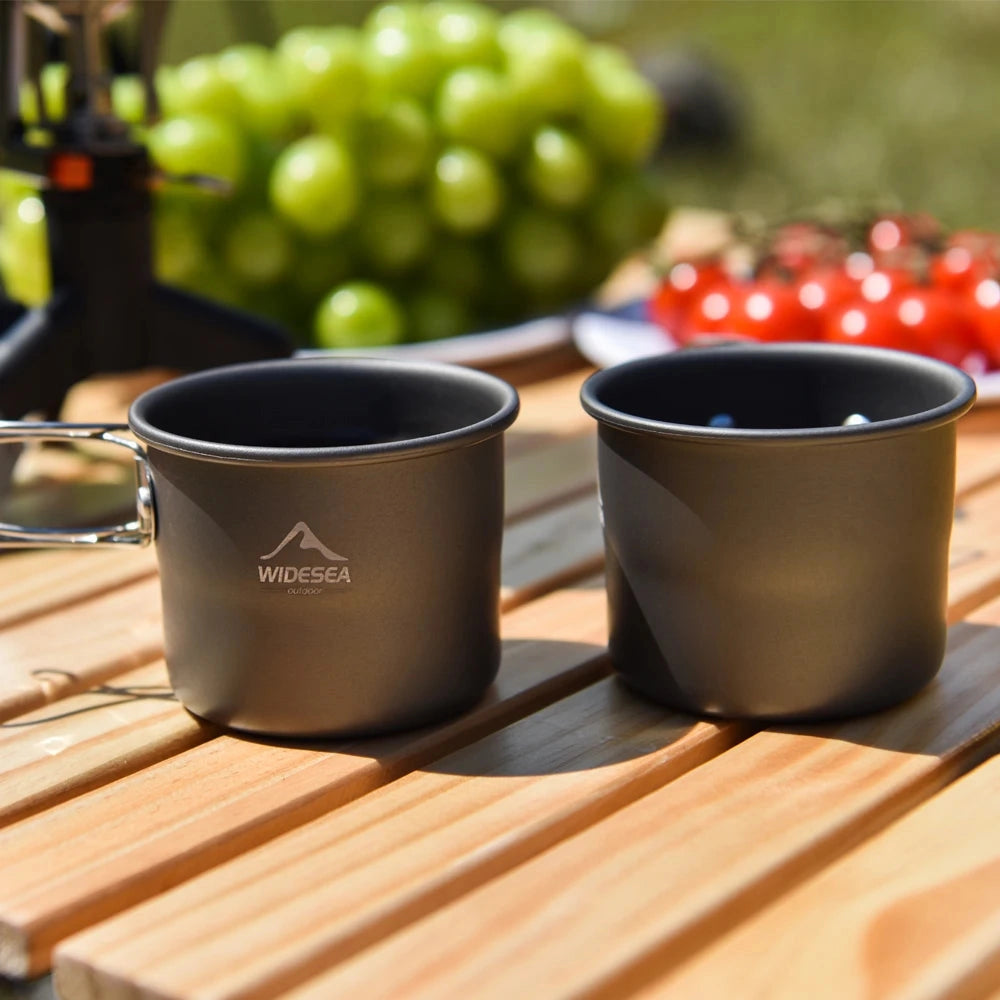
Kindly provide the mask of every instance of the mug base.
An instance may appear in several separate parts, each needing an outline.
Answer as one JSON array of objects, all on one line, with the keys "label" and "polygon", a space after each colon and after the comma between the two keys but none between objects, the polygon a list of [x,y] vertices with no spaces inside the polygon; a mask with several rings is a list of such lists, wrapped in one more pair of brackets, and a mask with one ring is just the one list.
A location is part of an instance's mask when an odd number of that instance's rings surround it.
[{"label": "mug base", "polygon": [[891,710],[917,696],[929,686],[936,676],[937,670],[918,683],[888,694],[884,691],[859,697],[847,703],[805,705],[796,709],[776,711],[765,706],[744,705],[740,706],[728,705],[724,702],[699,702],[681,697],[675,692],[667,693],[653,685],[646,685],[616,669],[614,675],[620,684],[633,694],[677,713],[715,720],[781,725],[843,721]]},{"label": "mug base", "polygon": [[241,724],[239,720],[214,717],[211,712],[200,713],[185,705],[185,710],[199,721],[239,735],[264,741],[280,740],[285,741],[315,740],[334,741],[370,739],[419,730],[449,722],[469,711],[482,701],[491,685],[473,696],[451,703],[432,707],[423,712],[377,724],[367,724],[340,726],[333,728],[292,729],[286,726],[273,727],[259,724]]}]

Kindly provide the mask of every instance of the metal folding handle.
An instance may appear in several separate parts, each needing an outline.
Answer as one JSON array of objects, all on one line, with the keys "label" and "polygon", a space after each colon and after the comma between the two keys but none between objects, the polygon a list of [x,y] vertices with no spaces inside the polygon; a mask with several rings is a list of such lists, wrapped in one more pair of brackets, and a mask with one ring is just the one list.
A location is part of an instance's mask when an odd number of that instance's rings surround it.
[{"label": "metal folding handle", "polygon": [[125,424],[73,424],[53,422],[32,423],[0,420],[0,444],[37,441],[74,440],[100,440],[124,447],[132,453],[136,480],[136,519],[123,524],[78,529],[62,528],[31,528],[0,522],[0,547],[55,547],[76,546],[103,547],[122,544],[142,547],[150,545],[155,536],[155,512],[150,471],[143,448],[136,442],[115,435],[119,432],[130,430]]}]

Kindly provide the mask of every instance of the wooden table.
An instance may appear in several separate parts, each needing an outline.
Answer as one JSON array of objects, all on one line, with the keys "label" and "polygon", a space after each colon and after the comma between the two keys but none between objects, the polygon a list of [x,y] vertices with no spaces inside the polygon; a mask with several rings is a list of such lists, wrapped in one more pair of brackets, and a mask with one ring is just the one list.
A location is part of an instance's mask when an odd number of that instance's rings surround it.
[{"label": "wooden table", "polygon": [[372,742],[284,745],[227,734],[188,716],[170,694],[162,659],[158,589],[153,552],[17,553],[0,559],[0,892],[0,969],[11,978],[37,976],[54,966],[57,989],[68,1000],[139,998],[434,998],[978,997],[1000,995],[1000,759],[993,756],[1000,738],[1000,410],[977,409],[961,425],[950,601],[953,628],[942,674],[923,694],[895,711],[835,725],[766,729],[675,715],[630,696],[608,675],[592,424],[576,403],[584,370],[555,365],[530,385],[521,370],[523,414],[509,434],[501,676],[479,707],[443,727]]}]

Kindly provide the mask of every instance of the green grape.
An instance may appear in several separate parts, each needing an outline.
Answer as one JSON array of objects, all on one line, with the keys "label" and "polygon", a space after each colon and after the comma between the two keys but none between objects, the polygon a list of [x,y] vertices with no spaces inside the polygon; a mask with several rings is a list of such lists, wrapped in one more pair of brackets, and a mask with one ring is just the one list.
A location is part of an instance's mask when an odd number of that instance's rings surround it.
[{"label": "green grape", "polygon": [[10,170],[0,169],[0,218],[5,213],[14,210],[22,198],[31,195],[37,195],[39,185],[27,176]]},{"label": "green grape", "polygon": [[654,179],[643,173],[621,173],[608,180],[596,195],[588,215],[590,228],[605,248],[620,257],[646,244],[656,236],[662,227],[667,211],[666,198]]},{"label": "green grape", "polygon": [[424,27],[424,4],[416,2],[400,2],[376,5],[363,24],[363,30],[369,33],[374,33],[385,28],[401,28],[405,30],[415,29],[419,30]]},{"label": "green grape", "polygon": [[437,82],[442,68],[429,31],[421,20],[411,25],[390,25],[379,28],[365,35],[364,52],[366,65],[375,91],[380,94],[413,96],[422,99],[429,97]]},{"label": "green grape", "polygon": [[66,99],[66,88],[68,80],[68,67],[62,63],[50,63],[42,68],[40,75],[40,81],[44,103],[49,116],[52,120],[60,120],[65,118],[67,112]]},{"label": "green grape", "polygon": [[498,39],[504,55],[507,72],[522,111],[540,122],[549,116],[575,112],[582,100],[584,88],[584,56],[587,43],[576,31],[541,10],[527,10],[508,15],[499,29]]},{"label": "green grape", "polygon": [[343,144],[331,136],[313,135],[300,139],[286,147],[275,163],[270,180],[270,201],[279,214],[303,233],[318,237],[330,235],[342,229],[354,218],[359,206],[359,193],[354,164],[350,154]]},{"label": "green grape", "polygon": [[144,123],[146,116],[146,97],[144,84],[142,78],[137,75],[132,74],[116,76],[111,80],[111,97],[113,113],[120,119],[130,124],[137,125]]},{"label": "green grape", "polygon": [[584,58],[586,75],[588,79],[595,75],[618,72],[634,72],[634,65],[630,56],[625,50],[613,45],[602,43],[591,43],[588,48]]},{"label": "green grape", "polygon": [[243,121],[248,131],[257,136],[275,140],[286,140],[295,130],[297,118],[293,100],[284,76],[273,66],[249,77],[239,86],[243,109]]},{"label": "green grape", "polygon": [[38,305],[46,301],[51,293],[45,211],[42,199],[32,192],[19,199],[4,216],[3,228],[0,232],[0,261],[6,292],[11,298],[30,306]]},{"label": "green grape", "polygon": [[484,5],[463,0],[433,0],[423,8],[424,17],[431,31],[443,66],[448,69],[478,65],[493,67],[499,65],[500,52],[497,40],[497,30],[500,18],[494,11]]},{"label": "green grape", "polygon": [[374,200],[367,204],[359,224],[359,238],[364,255],[377,273],[397,273],[411,269],[423,259],[431,243],[432,233],[426,209],[415,196],[397,195]]},{"label": "green grape", "polygon": [[154,270],[160,279],[169,284],[182,285],[206,266],[208,262],[207,248],[191,213],[184,211],[171,210],[158,206],[154,217],[153,240]]},{"label": "green grape", "polygon": [[604,66],[592,62],[588,67],[587,83],[582,116],[586,135],[596,148],[611,162],[627,166],[640,164],[648,157],[656,143],[662,118],[662,105],[655,88],[636,71]]},{"label": "green grape", "polygon": [[524,167],[524,179],[530,191],[542,203],[558,209],[575,209],[584,204],[594,191],[597,179],[597,173],[593,159],[586,146],[571,132],[552,126],[539,129],[532,138],[531,146]]},{"label": "green grape", "polygon": [[350,27],[335,27],[311,32],[309,44],[296,46],[281,54],[279,64],[289,91],[297,106],[322,128],[328,128],[353,117],[363,105],[367,90],[367,80],[359,33]]},{"label": "green grape", "polygon": [[530,36],[539,32],[557,32],[567,31],[573,34],[573,29],[569,27],[552,11],[542,7],[527,7],[508,14],[502,19],[498,27],[498,40],[502,50],[515,49],[527,42]]},{"label": "green grape", "polygon": [[235,90],[239,99],[241,124],[254,135],[271,138],[282,138],[293,130],[295,119],[289,88],[270,51],[264,46],[249,43],[235,45],[222,49],[217,58],[218,72]]},{"label": "green grape", "polygon": [[223,258],[228,269],[239,281],[254,285],[271,285],[283,278],[291,266],[293,255],[292,242],[281,223],[267,212],[256,210],[247,213],[236,219],[226,235],[222,248]]},{"label": "green grape", "polygon": [[454,337],[472,332],[472,320],[466,305],[457,297],[442,291],[433,289],[425,289],[415,294],[409,304],[408,315],[411,338],[416,341],[427,341]]},{"label": "green grape", "polygon": [[467,145],[499,158],[505,157],[513,150],[519,138],[519,114],[513,91],[507,79],[489,68],[475,66],[454,70],[442,82],[437,93],[435,112],[439,128],[445,137],[453,142]]},{"label": "green grape", "polygon": [[557,214],[537,209],[524,208],[516,212],[505,226],[501,238],[502,255],[506,268],[517,284],[537,292],[549,292],[563,288],[571,282],[580,262],[581,238],[571,224]]},{"label": "green grape", "polygon": [[[66,87],[68,80],[68,67],[63,63],[49,63],[42,67],[39,76],[39,83],[46,113],[51,121],[61,121],[66,115]],[[36,124],[40,121],[36,90],[26,82],[22,84],[19,96],[20,114],[26,124]]]},{"label": "green grape", "polygon": [[161,113],[165,117],[171,117],[182,113],[180,106],[177,68],[172,66],[161,66],[156,69],[154,76],[154,85]]},{"label": "green grape", "polygon": [[218,58],[211,56],[197,56],[187,60],[177,67],[171,98],[179,113],[207,115],[230,121],[238,118],[240,111],[240,101],[236,86],[220,72]]},{"label": "green grape", "polygon": [[314,328],[317,345],[330,349],[380,346],[398,343],[404,339],[405,323],[403,312],[397,302],[383,287],[367,282],[350,282],[336,287],[322,300],[315,314]]},{"label": "green grape", "polygon": [[324,29],[317,26],[301,26],[290,30],[281,36],[274,48],[274,56],[277,62],[281,63],[296,64],[301,61],[303,52],[314,43],[317,37]]},{"label": "green grape", "polygon": [[26,255],[6,233],[0,233],[0,276],[2,276],[4,294],[11,299],[26,306],[32,307],[44,304],[51,296],[51,285],[48,261],[44,259],[38,260]]},{"label": "green grape", "polygon": [[493,225],[500,215],[504,200],[503,182],[492,161],[478,151],[462,147],[450,147],[437,159],[431,186],[432,205],[437,218],[449,229],[464,234],[481,232]]},{"label": "green grape", "polygon": [[224,48],[217,56],[217,72],[238,90],[252,77],[261,73],[267,73],[272,67],[273,60],[270,50],[264,46],[252,43],[241,43]]},{"label": "green grape", "polygon": [[380,187],[408,187],[423,179],[429,168],[434,144],[434,137],[430,121],[418,101],[406,98],[384,101],[369,111],[360,121],[358,130],[359,158],[371,183]]},{"label": "green grape", "polygon": [[477,299],[487,286],[490,276],[490,271],[482,249],[478,244],[469,240],[442,234],[436,238],[426,268],[428,283],[466,301]]},{"label": "green grape", "polygon": [[235,127],[226,121],[202,115],[189,114],[165,119],[149,130],[147,136],[150,152],[155,164],[170,175],[202,175],[219,179],[237,188],[246,170],[246,151],[240,136]]}]

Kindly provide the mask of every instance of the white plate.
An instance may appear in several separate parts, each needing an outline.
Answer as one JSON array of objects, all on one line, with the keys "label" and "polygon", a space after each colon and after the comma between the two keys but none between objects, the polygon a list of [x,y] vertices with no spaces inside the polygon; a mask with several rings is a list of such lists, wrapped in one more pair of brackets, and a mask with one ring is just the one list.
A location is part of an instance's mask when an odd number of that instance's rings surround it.
[{"label": "white plate", "polygon": [[572,324],[567,316],[550,316],[531,320],[515,326],[438,340],[381,347],[332,350],[314,349],[300,349],[295,356],[308,357],[341,356],[392,357],[428,360],[470,365],[492,365],[512,361],[551,350],[569,343],[572,338]]},{"label": "white plate", "polygon": [[[678,349],[678,345],[666,331],[651,323],[594,312],[584,312],[573,321],[573,340],[580,353],[598,367],[607,367],[645,356],[672,352]],[[1000,403],[1000,370],[974,376],[977,387],[977,403],[990,405]]]}]

